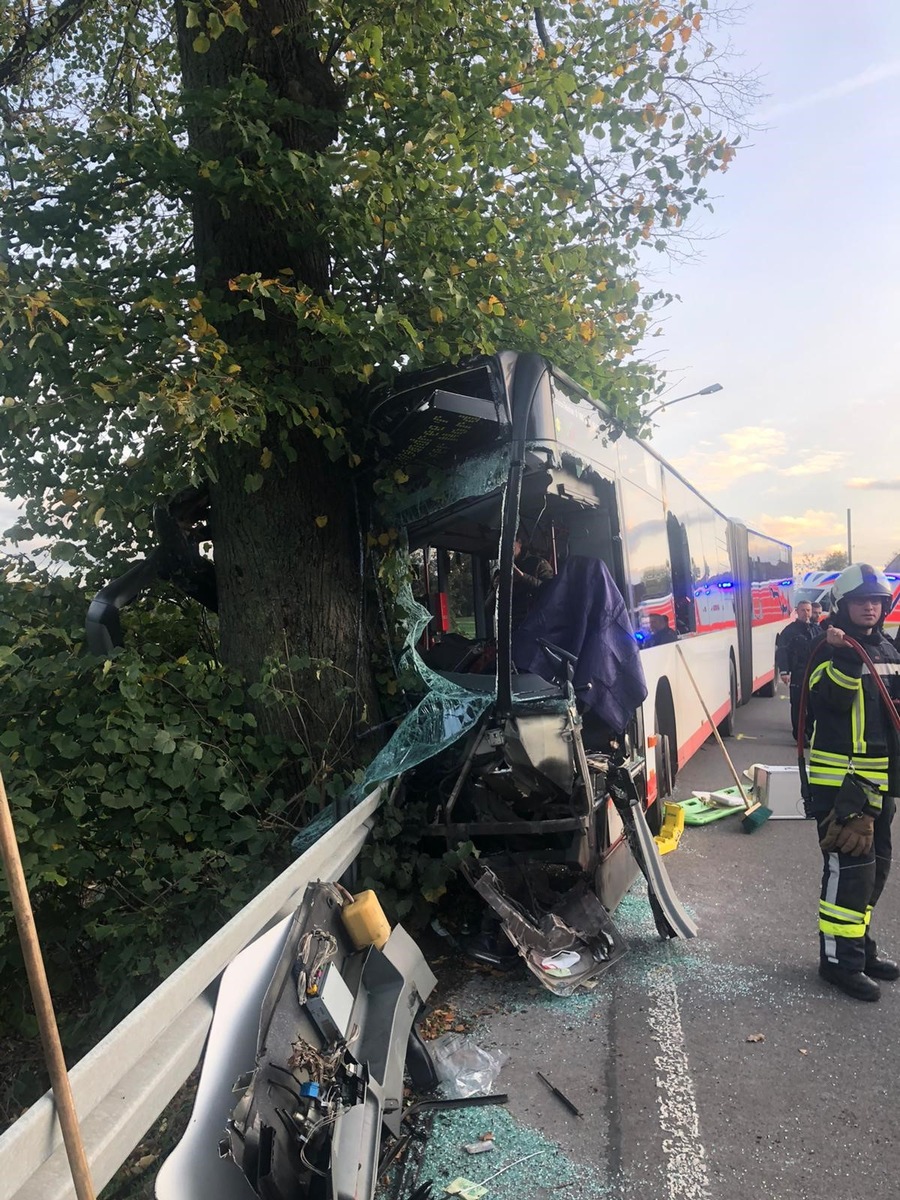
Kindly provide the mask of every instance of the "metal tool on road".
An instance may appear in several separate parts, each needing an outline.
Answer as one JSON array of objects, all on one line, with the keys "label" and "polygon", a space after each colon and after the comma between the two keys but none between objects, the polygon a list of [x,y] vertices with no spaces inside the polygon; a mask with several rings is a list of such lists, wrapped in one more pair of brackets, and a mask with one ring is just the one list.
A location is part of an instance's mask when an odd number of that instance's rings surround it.
[{"label": "metal tool on road", "polygon": [[681,647],[676,643],[675,648],[701,705],[704,714],[712,729],[713,734],[722,752],[741,797],[745,810],[741,825],[745,833],[752,833],[769,819],[772,811],[758,802],[752,801],[747,793],[710,713],[698,684],[689,666]]},{"label": "metal tool on road", "polygon": [[540,1071],[535,1071],[537,1076],[572,1114],[577,1117],[583,1119],[583,1114],[576,1104],[557,1087]]}]

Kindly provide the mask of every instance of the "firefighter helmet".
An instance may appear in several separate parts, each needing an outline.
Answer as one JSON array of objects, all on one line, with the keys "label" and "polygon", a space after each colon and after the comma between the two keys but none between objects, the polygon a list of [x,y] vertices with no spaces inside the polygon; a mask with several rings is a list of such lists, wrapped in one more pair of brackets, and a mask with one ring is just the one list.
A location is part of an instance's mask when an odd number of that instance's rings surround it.
[{"label": "firefighter helmet", "polygon": [[848,599],[859,600],[872,597],[881,600],[885,616],[893,606],[893,588],[883,572],[866,563],[856,563],[843,570],[834,583],[832,589],[832,599],[835,606]]}]

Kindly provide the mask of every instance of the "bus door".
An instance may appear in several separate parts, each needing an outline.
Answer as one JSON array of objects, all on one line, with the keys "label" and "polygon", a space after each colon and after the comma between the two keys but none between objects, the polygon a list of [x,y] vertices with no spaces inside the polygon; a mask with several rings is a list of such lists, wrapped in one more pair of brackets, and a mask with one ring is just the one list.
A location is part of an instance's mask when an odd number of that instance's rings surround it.
[{"label": "bus door", "polygon": [[753,689],[752,632],[752,582],[750,574],[748,529],[738,522],[728,521],[729,550],[735,586],[733,593],[738,642],[738,669],[741,701],[745,703],[750,699]]}]

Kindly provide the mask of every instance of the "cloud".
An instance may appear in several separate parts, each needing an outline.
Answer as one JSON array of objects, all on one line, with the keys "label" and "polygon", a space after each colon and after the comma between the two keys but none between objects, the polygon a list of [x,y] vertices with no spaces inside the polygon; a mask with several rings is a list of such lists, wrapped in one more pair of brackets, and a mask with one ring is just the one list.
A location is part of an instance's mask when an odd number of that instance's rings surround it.
[{"label": "cloud", "polygon": [[773,460],[785,456],[788,451],[785,433],[768,426],[746,426],[722,435],[721,440],[727,447],[710,453],[699,453],[699,446],[710,444],[701,442],[692,454],[674,460],[674,464],[706,494],[724,490],[737,480],[747,476],[771,472],[773,468]]},{"label": "cloud", "polygon": [[849,488],[861,490],[900,490],[900,478],[882,480],[862,477],[863,478],[852,478],[846,481]]},{"label": "cloud", "polygon": [[761,517],[761,525],[767,534],[796,546],[800,542],[833,537],[842,533],[845,526],[835,513],[822,510],[809,509],[801,515],[774,516],[766,514]]},{"label": "cloud", "polygon": [[723,434],[722,439],[733,451],[745,453],[760,452],[781,455],[787,451],[785,434],[781,431],[768,426],[744,426],[730,433]]},{"label": "cloud", "polygon": [[13,526],[22,513],[22,504],[8,498],[0,493],[0,545],[4,544],[3,533]]},{"label": "cloud", "polygon": [[782,475],[793,477],[825,474],[829,473],[846,458],[845,452],[832,451],[820,453],[781,470]]},{"label": "cloud", "polygon": [[856,75],[849,77],[823,89],[774,106],[769,109],[754,115],[753,121],[767,124],[778,117],[834,100],[887,80],[900,76],[900,60],[893,60],[885,63],[872,65]]},{"label": "cloud", "polygon": [[[694,452],[674,463],[705,492],[720,492],[741,478],[767,472],[790,478],[832,474],[847,456],[843,451],[828,451],[812,454],[802,449],[792,450],[783,431],[767,425],[741,427],[731,432],[722,434],[717,449],[708,441],[697,442]],[[800,460],[782,466],[779,461],[800,454]],[[892,486],[900,487],[899,481]]]}]

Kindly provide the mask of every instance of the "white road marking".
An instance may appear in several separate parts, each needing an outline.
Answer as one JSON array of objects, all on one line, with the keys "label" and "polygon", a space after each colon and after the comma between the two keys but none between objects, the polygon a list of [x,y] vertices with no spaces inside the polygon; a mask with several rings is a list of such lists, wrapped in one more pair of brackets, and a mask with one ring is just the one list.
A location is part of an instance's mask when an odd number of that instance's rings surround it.
[{"label": "white road marking", "polygon": [[677,991],[672,970],[666,965],[649,970],[647,976],[650,1004],[648,1019],[652,1036],[661,1051],[653,1058],[657,1074],[658,1104],[663,1139],[662,1148],[667,1161],[667,1195],[670,1200],[708,1200],[710,1194],[706,1152],[701,1140],[695,1093],[686,1050]]}]

